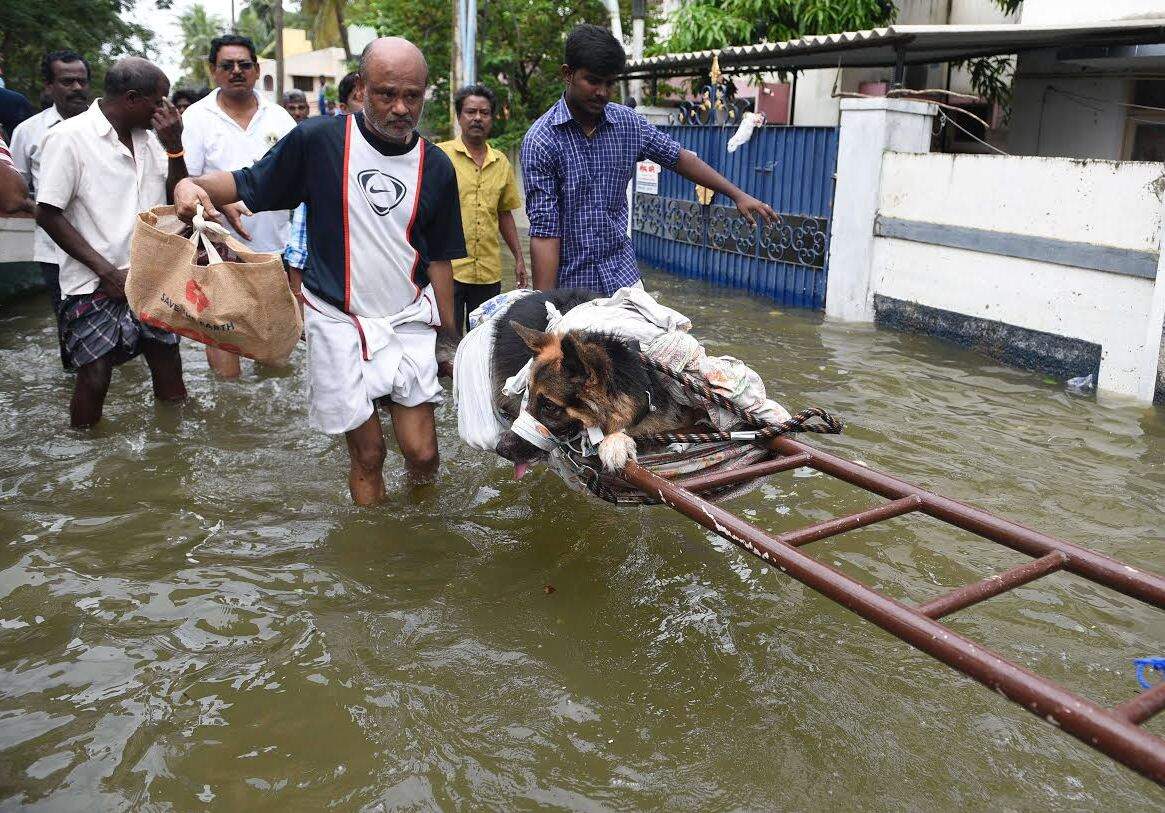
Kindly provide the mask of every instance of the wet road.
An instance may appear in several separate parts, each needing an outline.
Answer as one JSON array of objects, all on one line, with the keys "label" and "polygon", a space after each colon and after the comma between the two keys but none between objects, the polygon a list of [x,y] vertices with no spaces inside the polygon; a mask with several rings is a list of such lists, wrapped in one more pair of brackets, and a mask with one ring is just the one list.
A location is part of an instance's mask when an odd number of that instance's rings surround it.
[{"label": "wet road", "polygon": [[[610,809],[730,810],[1161,809],[1162,790],[663,508],[618,510],[573,493],[542,469],[515,483],[509,468],[458,443],[451,402],[439,409],[443,465],[437,486],[413,495],[400,490],[401,458],[389,448],[390,503],[373,512],[349,506],[343,444],[307,429],[302,349],[287,374],[259,373],[247,362],[241,383],[216,382],[193,344],[183,343],[190,403],[178,408],[153,405],[142,361],[116,373],[103,426],[88,434],[65,429],[70,380],[59,368],[47,303],[35,297],[0,310],[0,810]],[[647,288],[692,318],[710,351],[748,359],[787,407],[824,406],[849,420],[846,436],[813,441],[952,496],[1159,572],[1165,570],[1165,414],[1160,409],[1071,397],[1060,386],[934,341],[772,309],[765,302],[651,273]],[[1136,693],[1131,658],[1163,653],[1162,617],[1119,595],[1060,573],[951,618],[953,627],[1107,705]],[[917,601],[1015,564],[1023,557],[916,515],[813,544],[811,553],[898,598]],[[769,530],[787,530],[866,507],[873,497],[804,470],[780,476],[730,506]]]}]

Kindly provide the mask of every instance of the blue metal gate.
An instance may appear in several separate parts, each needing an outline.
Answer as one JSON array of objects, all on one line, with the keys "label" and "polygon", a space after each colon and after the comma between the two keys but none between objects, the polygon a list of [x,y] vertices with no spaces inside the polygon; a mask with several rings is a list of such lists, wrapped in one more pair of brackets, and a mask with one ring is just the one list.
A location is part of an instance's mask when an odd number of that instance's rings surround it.
[{"label": "blue metal gate", "polygon": [[782,305],[823,309],[826,287],[828,237],[837,157],[838,130],[826,127],[762,127],[755,130],[752,139],[734,153],[727,153],[727,142],[736,128],[713,125],[675,125],[662,128],[743,190],[772,206],[781,215],[778,222],[766,227],[750,227],[731,203],[719,195],[707,207],[697,202],[694,184],[671,172],[661,173],[657,195],[636,191],[632,220],[634,244],[639,261],[675,274],[768,296]]}]

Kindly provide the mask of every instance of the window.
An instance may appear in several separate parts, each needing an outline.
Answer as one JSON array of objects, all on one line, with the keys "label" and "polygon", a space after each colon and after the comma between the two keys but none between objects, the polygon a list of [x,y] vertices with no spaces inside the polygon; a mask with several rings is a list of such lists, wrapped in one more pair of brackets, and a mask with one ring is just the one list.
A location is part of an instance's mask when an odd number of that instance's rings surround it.
[{"label": "window", "polygon": [[274,79],[271,75],[263,76],[263,87],[265,91],[270,92],[274,92]]},{"label": "window", "polygon": [[292,75],[292,85],[294,89],[309,93],[314,90],[314,81],[313,77],[307,76],[300,76]]},{"label": "window", "polygon": [[1132,104],[1146,106],[1127,108],[1128,114],[1125,147],[1126,160],[1160,162],[1165,160],[1165,80],[1138,80],[1133,83],[1132,96]]}]

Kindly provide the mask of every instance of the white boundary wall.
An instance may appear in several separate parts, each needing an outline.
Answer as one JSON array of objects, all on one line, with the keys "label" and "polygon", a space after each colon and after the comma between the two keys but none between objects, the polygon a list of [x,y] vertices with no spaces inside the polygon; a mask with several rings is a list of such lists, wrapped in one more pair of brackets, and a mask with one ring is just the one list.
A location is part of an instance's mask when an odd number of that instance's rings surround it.
[{"label": "white boundary wall", "polygon": [[[931,223],[947,229],[930,230],[939,242],[960,234],[963,243],[1016,247],[1052,245],[1068,253],[1139,257],[1141,268],[1159,258],[1165,165],[1153,163],[978,155],[884,153],[878,198],[878,221],[894,221],[901,230],[927,230]],[[1165,287],[1147,278],[910,239],[874,237],[869,295],[879,294],[937,309],[1095,343],[1101,346],[1100,389],[1152,400],[1165,310]]]}]

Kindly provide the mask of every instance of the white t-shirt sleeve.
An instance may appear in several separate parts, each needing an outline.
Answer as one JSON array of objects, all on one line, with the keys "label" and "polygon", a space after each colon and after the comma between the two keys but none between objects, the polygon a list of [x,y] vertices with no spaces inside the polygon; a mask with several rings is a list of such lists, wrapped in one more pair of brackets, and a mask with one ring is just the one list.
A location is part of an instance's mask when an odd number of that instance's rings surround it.
[{"label": "white t-shirt sleeve", "polygon": [[32,177],[30,159],[32,151],[35,147],[32,131],[35,127],[31,126],[32,119],[23,122],[15,128],[10,149],[14,166],[24,179],[26,184],[31,185]]},{"label": "white t-shirt sleeve", "polygon": [[72,144],[69,136],[51,129],[46,135],[42,148],[41,171],[37,193],[37,203],[50,205],[60,209],[65,209],[76,194],[81,177],[82,168]]},{"label": "white t-shirt sleeve", "polygon": [[199,125],[200,116],[197,110],[192,116],[188,110],[187,117],[184,117],[182,139],[187,171],[190,177],[197,177],[205,174],[205,166],[206,154],[204,130]]}]

